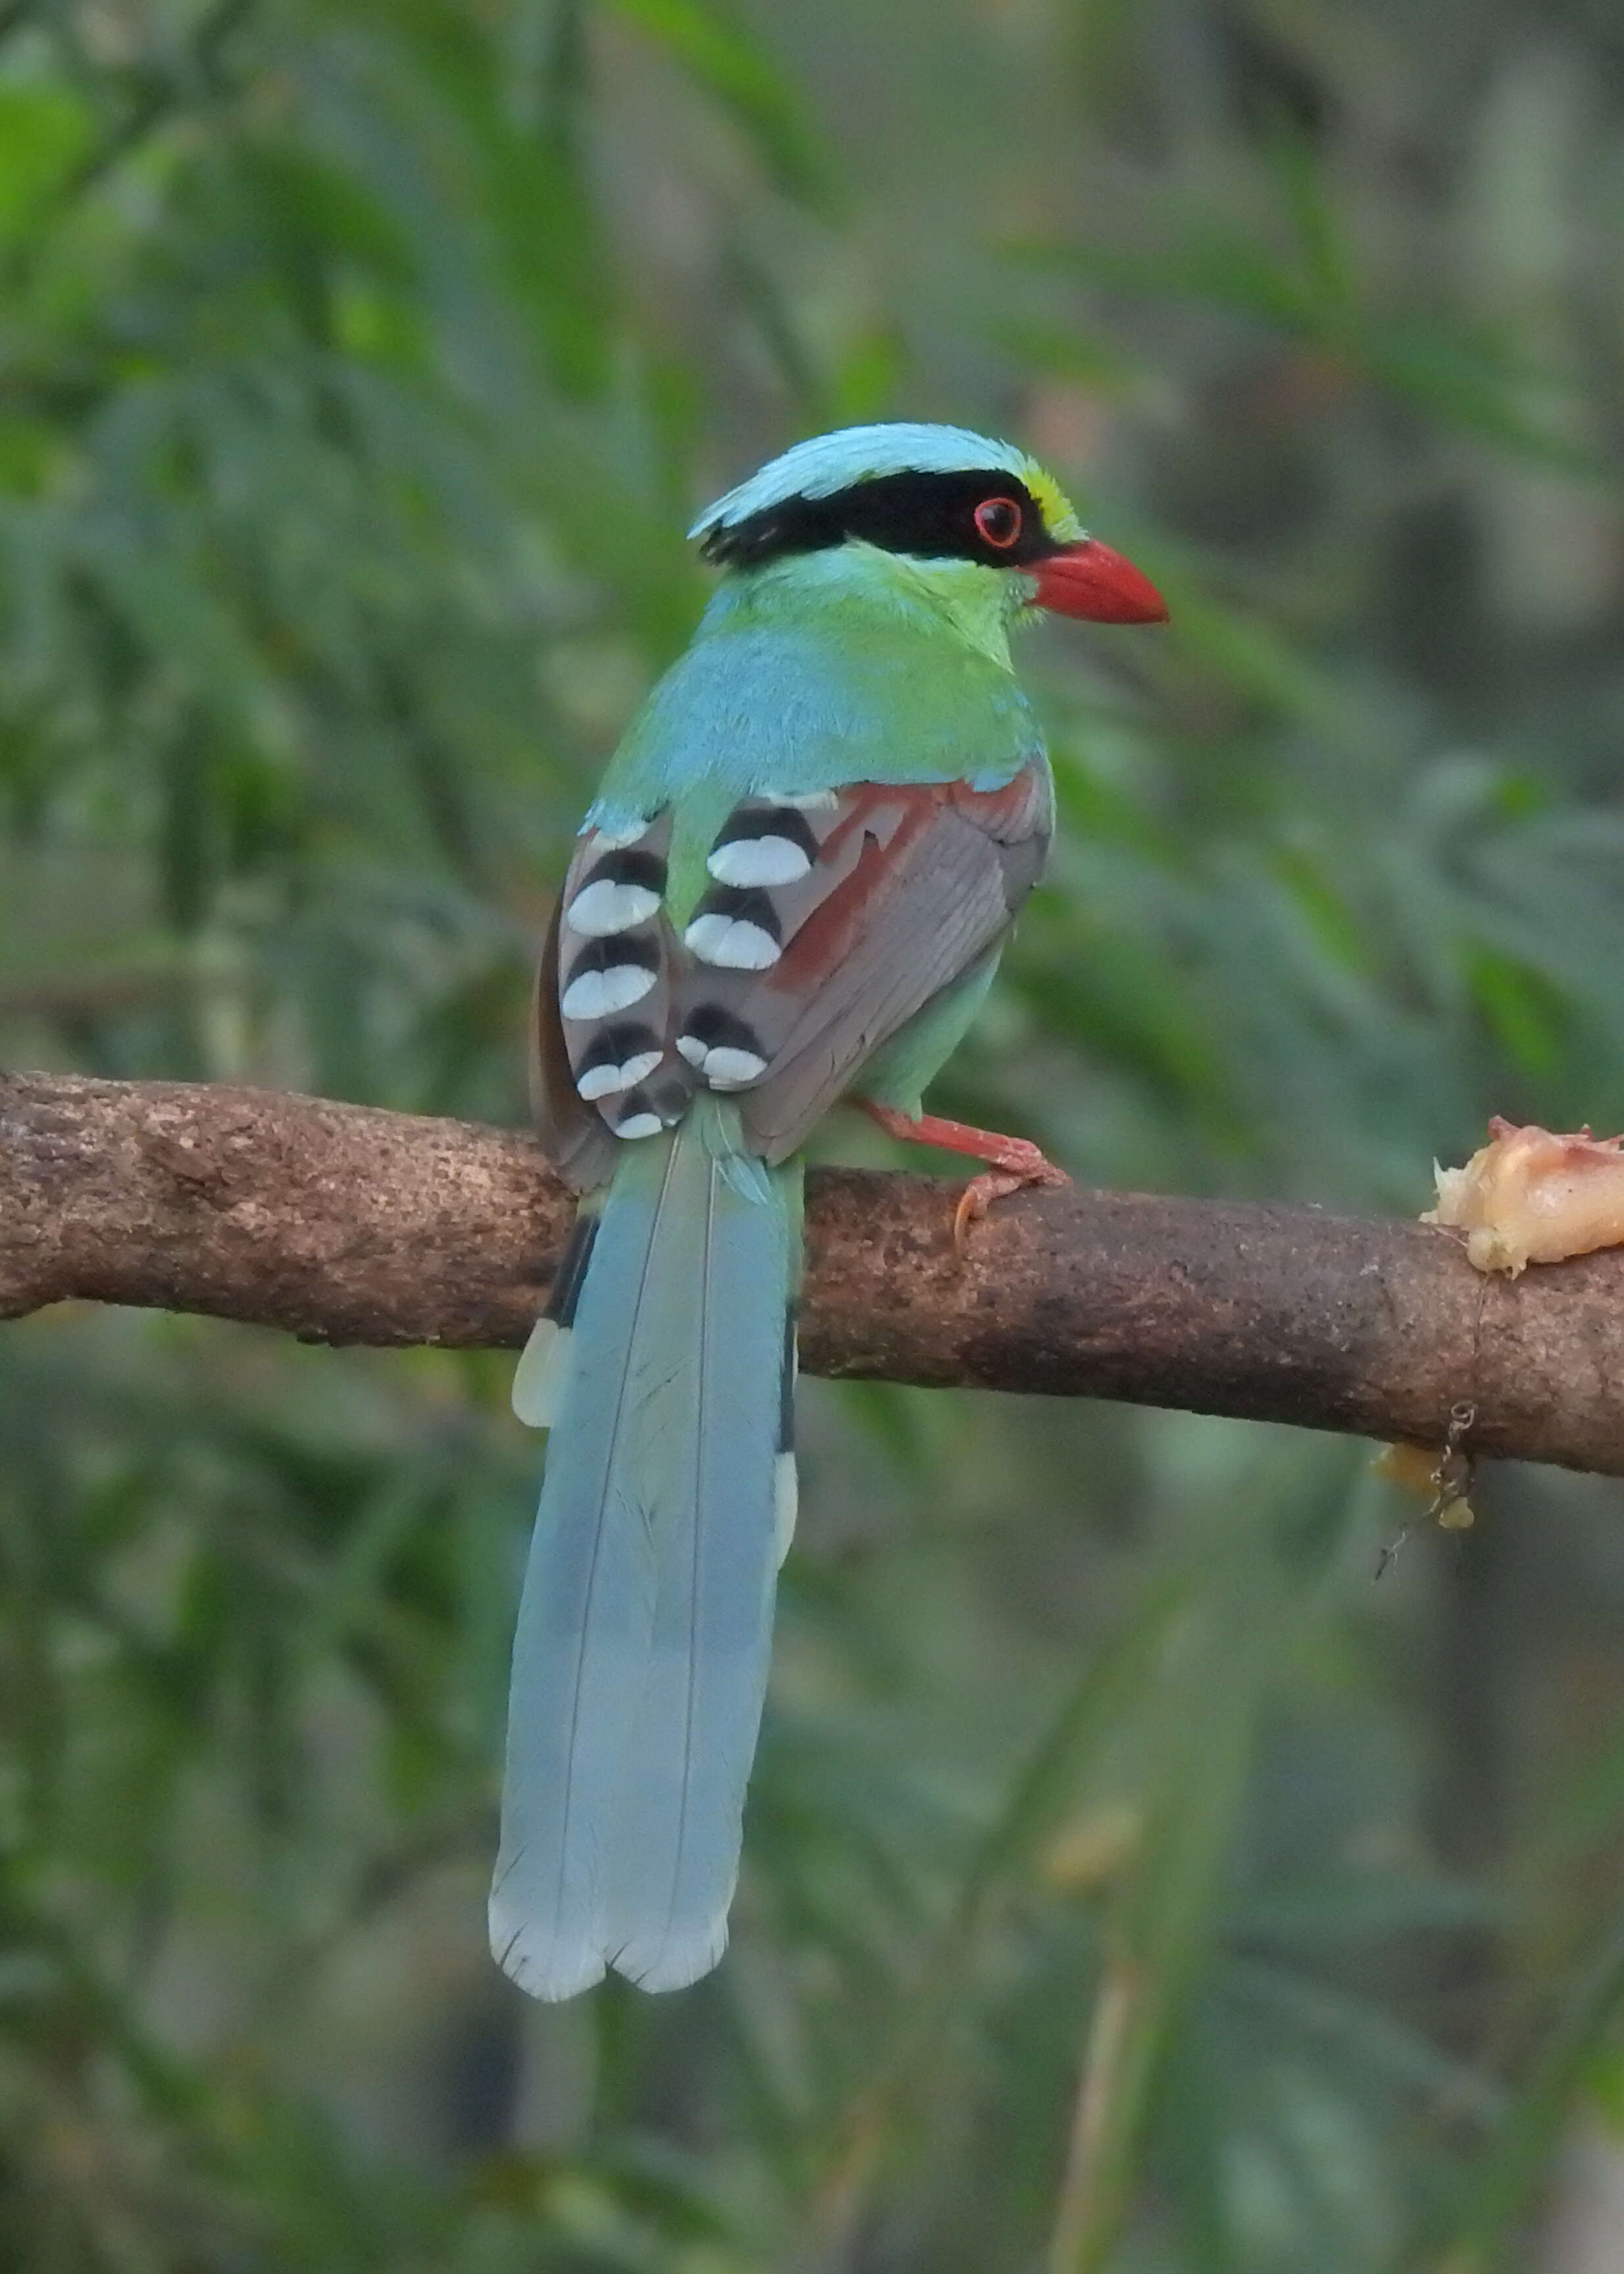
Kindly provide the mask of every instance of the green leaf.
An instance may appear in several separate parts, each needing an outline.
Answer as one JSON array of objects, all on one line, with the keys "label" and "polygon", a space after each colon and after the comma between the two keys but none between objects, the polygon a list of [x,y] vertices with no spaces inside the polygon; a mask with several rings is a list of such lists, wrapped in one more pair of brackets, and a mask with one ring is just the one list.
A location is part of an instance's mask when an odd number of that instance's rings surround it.
[{"label": "green leaf", "polygon": [[19,237],[71,176],[87,153],[94,134],[91,112],[81,98],[65,87],[7,85],[0,81],[0,243]]}]

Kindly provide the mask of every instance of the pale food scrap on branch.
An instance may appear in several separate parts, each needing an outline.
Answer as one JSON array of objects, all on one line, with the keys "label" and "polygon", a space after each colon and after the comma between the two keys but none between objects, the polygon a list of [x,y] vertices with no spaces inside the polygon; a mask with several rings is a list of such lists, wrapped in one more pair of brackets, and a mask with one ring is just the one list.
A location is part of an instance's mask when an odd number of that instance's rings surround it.
[{"label": "pale food scrap on branch", "polygon": [[1529,1262],[1550,1263],[1624,1243],[1624,1137],[1594,1139],[1588,1129],[1568,1134],[1553,1133],[1536,1126],[1516,1126],[1496,1116],[1490,1123],[1490,1141],[1461,1170],[1434,1166],[1439,1201],[1422,1221],[1464,1231],[1467,1258],[1478,1270],[1519,1276]]}]

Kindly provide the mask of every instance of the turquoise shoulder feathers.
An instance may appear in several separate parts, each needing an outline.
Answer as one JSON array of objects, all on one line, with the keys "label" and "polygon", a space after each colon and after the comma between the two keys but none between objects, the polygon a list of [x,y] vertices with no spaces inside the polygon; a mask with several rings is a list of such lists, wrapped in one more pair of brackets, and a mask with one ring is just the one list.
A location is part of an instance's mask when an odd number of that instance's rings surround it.
[{"label": "turquoise shoulder feathers", "polygon": [[634,722],[608,771],[586,825],[618,828],[673,800],[692,795],[695,815],[778,787],[803,794],[860,781],[906,783],[971,779],[981,787],[1007,781],[1026,765],[1046,764],[1038,723],[1013,674],[996,621],[965,623],[964,596],[917,591],[918,579],[883,554],[851,561],[813,558],[717,595],[688,651],[665,674]]}]

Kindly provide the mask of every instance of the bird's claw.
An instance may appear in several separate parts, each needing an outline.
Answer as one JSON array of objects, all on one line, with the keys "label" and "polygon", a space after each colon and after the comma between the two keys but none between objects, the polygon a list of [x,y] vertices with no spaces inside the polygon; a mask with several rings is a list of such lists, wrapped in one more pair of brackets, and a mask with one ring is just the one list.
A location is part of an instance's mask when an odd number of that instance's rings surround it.
[{"label": "bird's claw", "polygon": [[995,1202],[1028,1186],[1064,1186],[1072,1179],[1029,1141],[1006,1138],[994,1163],[967,1182],[958,1201],[953,1218],[953,1243],[961,1260],[966,1258],[969,1228],[985,1216]]},{"label": "bird's claw", "polygon": [[966,1184],[955,1209],[952,1225],[954,1246],[961,1260],[966,1257],[968,1228],[986,1214],[994,1202],[1027,1186],[1065,1186],[1071,1181],[1033,1141],[928,1114],[916,1117],[860,1096],[853,1101],[889,1134],[906,1141],[924,1143],[985,1163],[987,1168]]}]

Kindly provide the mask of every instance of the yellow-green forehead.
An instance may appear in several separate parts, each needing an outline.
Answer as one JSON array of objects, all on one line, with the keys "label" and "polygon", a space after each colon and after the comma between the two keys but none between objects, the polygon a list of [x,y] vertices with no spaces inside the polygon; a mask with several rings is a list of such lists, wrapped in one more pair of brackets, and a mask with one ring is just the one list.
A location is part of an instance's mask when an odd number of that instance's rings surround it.
[{"label": "yellow-green forehead", "polygon": [[1076,542],[1085,533],[1073,506],[1053,477],[1034,460],[1026,459],[1022,470],[1022,479],[1038,503],[1049,535],[1065,543]]}]

